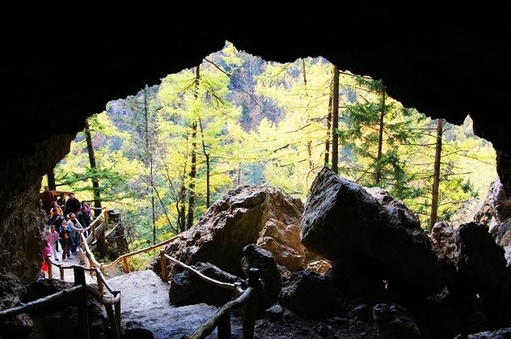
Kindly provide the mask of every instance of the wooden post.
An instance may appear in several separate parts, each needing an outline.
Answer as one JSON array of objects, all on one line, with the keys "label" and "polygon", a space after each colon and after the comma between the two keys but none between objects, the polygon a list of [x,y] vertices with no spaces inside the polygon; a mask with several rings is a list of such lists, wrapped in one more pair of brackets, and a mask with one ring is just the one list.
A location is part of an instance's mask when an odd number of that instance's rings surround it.
[{"label": "wooden post", "polygon": [[123,257],[123,261],[125,272],[126,273],[130,273],[130,269],[128,263],[127,257]]},{"label": "wooden post", "polygon": [[97,280],[98,290],[101,295],[103,295],[104,291],[104,285],[102,280],[99,275],[97,275],[97,279],[95,280]]},{"label": "wooden post", "polygon": [[218,323],[218,339],[231,339],[231,327],[230,316],[230,312],[227,313],[227,314],[222,317]]},{"label": "wooden post", "polygon": [[114,308],[115,313],[115,317],[117,325],[117,328],[121,329],[121,298],[119,298],[119,301],[114,304],[115,310]]},{"label": "wooden post", "polygon": [[45,257],[45,259],[48,269],[48,279],[52,279],[53,275],[52,272],[53,274],[52,269],[53,271],[53,266],[50,259],[48,258],[50,257]]},{"label": "wooden post", "polygon": [[165,252],[164,248],[161,248],[160,251],[160,257],[161,275],[161,279],[166,282],[167,282],[168,278],[167,265],[167,261],[165,257]]},{"label": "wooden post", "polygon": [[85,271],[83,267],[77,266],[73,266],[74,276],[74,285],[82,285],[82,289],[77,299],[78,332],[77,335],[78,339],[90,339],[89,330],[89,323],[87,305],[87,295],[86,284]]},{"label": "wooden post", "polygon": [[108,317],[110,321],[111,330],[111,334],[112,338],[116,339],[120,339],[121,338],[120,334],[121,330],[117,321],[116,316],[113,311],[112,309],[112,305],[108,303],[105,307]]},{"label": "wooden post", "polygon": [[255,294],[246,302],[245,316],[243,320],[243,339],[253,339],[254,337],[255,320],[256,316],[257,296],[260,291],[261,285],[259,278],[259,270],[256,268],[250,268],[249,272],[248,285],[254,288]]}]

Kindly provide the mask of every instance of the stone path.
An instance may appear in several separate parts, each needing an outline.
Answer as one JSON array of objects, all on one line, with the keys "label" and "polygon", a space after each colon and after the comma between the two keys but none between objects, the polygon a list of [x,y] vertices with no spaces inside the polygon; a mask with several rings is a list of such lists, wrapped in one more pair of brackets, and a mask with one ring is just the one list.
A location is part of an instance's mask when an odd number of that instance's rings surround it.
[{"label": "stone path", "polygon": [[[169,286],[157,274],[150,270],[144,270],[118,275],[112,278],[107,278],[109,285],[115,290],[121,290],[121,326],[123,330],[132,331],[139,329],[145,329],[151,331],[154,339],[182,338],[188,336],[217,311],[217,307],[205,304],[200,304],[177,307],[171,304],[169,298]],[[59,260],[55,262],[60,266],[52,265],[52,274],[54,279],[60,279],[60,267],[64,268],[64,281],[74,282],[74,273],[73,266],[81,266],[80,261],[87,262],[84,257],[80,260],[80,255],[74,255],[62,262],[62,252],[57,253]],[[232,327],[233,338],[241,338],[241,322],[233,318]],[[87,284],[97,284],[96,274],[85,273]],[[207,339],[217,339],[217,329]],[[143,339],[138,331],[136,339]]]},{"label": "stone path", "polygon": [[[64,276],[62,280],[72,282],[74,282],[74,273],[73,266],[85,266],[80,263],[83,262],[87,262],[84,254],[80,248],[78,256],[71,254],[71,257],[64,260],[62,260],[62,251],[61,247],[57,253],[58,262],[55,257],[53,261],[57,263],[59,266],[52,265],[52,279],[61,279],[61,268],[63,268],[63,272]],[[85,276],[87,284],[97,284],[97,279],[94,273],[85,272]],[[49,277],[48,272],[46,272],[45,277]]]},{"label": "stone path", "polygon": [[[205,304],[200,304],[177,307],[171,304],[169,298],[169,285],[151,270],[144,270],[122,275],[109,279],[109,283],[113,288],[121,291],[121,327],[130,330],[143,328],[151,331],[155,339],[183,338],[192,334],[194,330],[207,320],[217,311],[216,307]],[[208,338],[217,338],[216,330]]]}]

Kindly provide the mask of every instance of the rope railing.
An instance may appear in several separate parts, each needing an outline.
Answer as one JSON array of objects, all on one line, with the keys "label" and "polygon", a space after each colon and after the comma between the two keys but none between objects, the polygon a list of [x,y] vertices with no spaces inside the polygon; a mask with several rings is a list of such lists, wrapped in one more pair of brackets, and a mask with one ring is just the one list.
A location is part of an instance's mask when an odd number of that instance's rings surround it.
[{"label": "rope railing", "polygon": [[118,263],[122,260],[124,265],[124,269],[126,273],[130,272],[127,260],[132,256],[160,248],[160,258],[161,278],[167,281],[167,261],[170,261],[196,275],[205,281],[218,287],[233,290],[234,299],[227,303],[222,307],[209,319],[198,327],[192,335],[187,338],[192,339],[201,339],[206,337],[218,327],[218,339],[230,339],[231,335],[230,316],[231,312],[238,309],[242,309],[243,321],[243,339],[254,339],[255,313],[255,304],[256,296],[261,287],[259,276],[258,269],[254,268],[250,269],[248,281],[248,288],[243,290],[241,284],[237,283],[228,283],[219,281],[211,278],[194,269],[194,268],[166,254],[164,246],[181,236],[177,235],[169,239],[154,245],[122,255],[115,260],[107,264],[100,264],[102,272]]},{"label": "rope railing", "polygon": [[167,277],[167,260],[168,260],[196,275],[203,280],[216,286],[222,288],[231,289],[234,293],[234,299],[224,305],[211,317],[202,324],[187,338],[190,339],[201,339],[205,338],[218,328],[218,339],[231,339],[231,334],[230,315],[233,310],[242,309],[243,323],[243,339],[254,339],[255,313],[257,294],[261,288],[261,284],[259,280],[259,272],[257,268],[251,268],[249,272],[248,287],[244,291],[240,283],[227,283],[216,280],[203,274],[192,267],[181,262],[165,253],[163,248],[160,253],[160,261],[162,278]]},{"label": "rope railing", "polygon": [[[108,299],[102,292],[90,285],[86,284],[85,274],[86,268],[74,265],[66,267],[74,270],[74,286],[54,293],[52,294],[8,309],[0,310],[0,321],[18,315],[48,308],[52,304],[65,300],[70,300],[77,307],[78,317],[78,332],[77,337],[80,339],[90,339],[89,328],[90,327],[87,308],[87,291],[100,303],[104,305],[110,322],[111,330],[111,337],[115,339],[121,339],[120,320],[120,304],[121,298],[120,291],[112,290],[104,278],[99,270],[95,270],[99,275],[98,281],[103,281],[113,296]],[[115,311],[111,308],[115,306]],[[50,262],[54,261],[50,259]]]}]

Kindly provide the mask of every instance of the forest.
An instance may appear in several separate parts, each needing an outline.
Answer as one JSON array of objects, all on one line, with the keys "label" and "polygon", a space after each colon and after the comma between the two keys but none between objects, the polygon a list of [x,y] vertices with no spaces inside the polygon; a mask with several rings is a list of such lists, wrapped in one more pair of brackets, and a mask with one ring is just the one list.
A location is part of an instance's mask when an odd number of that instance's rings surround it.
[{"label": "forest", "polygon": [[[339,69],[321,56],[303,58],[285,64],[268,61],[239,50],[227,41],[223,49],[205,57],[199,66],[163,77],[160,84],[145,85],[138,93],[106,103],[105,110],[94,114],[72,143],[69,154],[56,165],[53,175],[58,191],[75,191],[77,199],[89,201],[95,207],[106,207],[121,213],[132,250],[160,242],[190,228],[219,196],[240,185],[270,185],[305,201],[309,188],[318,171],[325,166],[365,187],[380,187],[416,212],[424,229],[430,229],[437,221],[446,221],[455,226],[470,221],[486,195],[491,182],[497,178],[494,148],[490,143],[474,135],[470,115],[460,127],[442,119],[432,119],[413,108],[405,107],[386,93],[385,85],[381,80]],[[445,75],[439,72],[438,81]]]}]

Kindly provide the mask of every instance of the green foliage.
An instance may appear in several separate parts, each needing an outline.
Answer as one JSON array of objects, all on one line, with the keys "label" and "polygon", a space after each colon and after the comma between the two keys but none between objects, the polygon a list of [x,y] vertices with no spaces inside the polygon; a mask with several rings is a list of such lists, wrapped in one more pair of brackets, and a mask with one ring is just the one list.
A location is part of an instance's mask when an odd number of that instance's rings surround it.
[{"label": "green foliage", "polygon": [[[159,85],[144,88],[125,99],[108,102],[106,111],[94,116],[89,122],[98,164],[93,172],[90,167],[83,133],[78,133],[69,153],[55,168],[59,189],[77,191],[81,200],[92,200],[90,178],[100,178],[102,199],[114,210],[121,212],[132,250],[165,240],[179,232],[180,216],[189,208],[188,197],[193,193],[195,197],[194,220],[198,221],[209,205],[229,189],[239,185],[271,185],[304,200],[317,173],[324,165],[326,146],[332,136],[328,119],[333,74],[331,64],[323,58],[306,58],[283,64],[265,61],[238,50],[228,42],[224,49],[205,58],[199,67],[166,76]],[[417,212],[425,226],[429,217],[433,169],[435,123],[414,109],[406,108],[385,93],[384,85],[381,81],[344,72],[340,76],[339,126],[336,132],[339,139],[339,174],[368,187],[379,186]],[[477,193],[485,192],[495,177],[495,154],[490,144],[474,136],[469,118],[461,127],[446,124],[442,157],[439,216],[442,220],[455,221],[466,220],[477,201]],[[192,157],[196,163],[196,175],[190,176]],[[144,258],[132,266],[143,267]]]},{"label": "green foliage", "polygon": [[130,271],[139,271],[147,269],[149,266],[151,262],[157,254],[149,252],[143,252],[145,253],[140,253],[136,255],[128,257],[128,264]]}]

